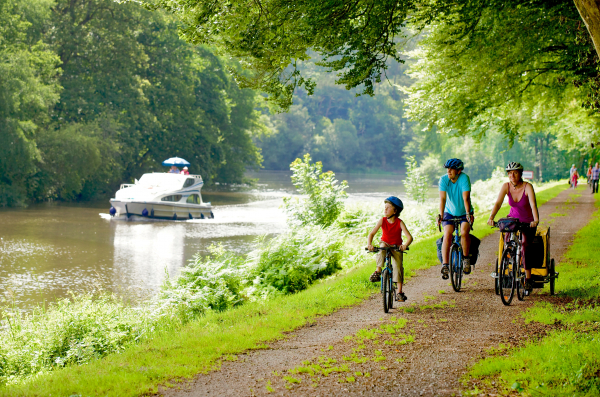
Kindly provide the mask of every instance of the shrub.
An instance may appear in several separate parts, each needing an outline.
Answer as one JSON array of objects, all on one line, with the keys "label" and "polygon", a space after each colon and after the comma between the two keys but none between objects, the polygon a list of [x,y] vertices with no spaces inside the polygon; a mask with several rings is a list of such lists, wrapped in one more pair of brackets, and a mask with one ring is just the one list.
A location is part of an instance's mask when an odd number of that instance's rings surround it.
[{"label": "shrub", "polygon": [[241,293],[243,286],[242,274],[239,268],[244,258],[234,254],[225,252],[221,246],[210,246],[211,255],[203,257],[198,254],[194,257],[190,266],[183,268],[180,275],[173,282],[167,277],[158,296],[158,306],[163,307],[176,307],[180,317],[186,321],[202,314],[207,310],[223,311],[242,303],[244,299]]},{"label": "shrub", "polygon": [[265,246],[250,253],[246,267],[246,272],[252,279],[252,285],[246,293],[259,297],[264,297],[274,294],[285,294],[297,292],[307,288],[311,283],[320,278],[330,275],[341,268],[343,245],[343,239],[340,234],[332,233],[318,226],[301,227],[270,240]]},{"label": "shrub", "polygon": [[312,225],[329,226],[335,221],[344,208],[343,200],[347,195],[345,191],[348,186],[346,180],[339,183],[335,178],[335,174],[331,171],[323,173],[323,167],[321,162],[311,163],[311,156],[306,154],[303,160],[297,159],[289,166],[293,172],[292,181],[298,192],[308,197],[299,198],[289,197],[284,198],[284,208],[288,215],[291,226],[304,225]]},{"label": "shrub", "polygon": [[24,377],[70,364],[83,364],[90,361],[121,350],[129,343],[134,342],[153,329],[156,319],[149,310],[129,307],[112,295],[105,294],[100,296],[84,295],[62,300],[49,306],[47,310],[39,309],[30,314],[24,314],[15,310],[4,308],[1,314],[9,327],[0,333],[0,384],[11,383]]},{"label": "shrub", "polygon": [[406,166],[407,172],[405,180],[403,181],[408,197],[409,197],[418,203],[424,203],[426,199],[429,186],[428,177],[417,167],[417,163],[414,156],[407,157]]}]

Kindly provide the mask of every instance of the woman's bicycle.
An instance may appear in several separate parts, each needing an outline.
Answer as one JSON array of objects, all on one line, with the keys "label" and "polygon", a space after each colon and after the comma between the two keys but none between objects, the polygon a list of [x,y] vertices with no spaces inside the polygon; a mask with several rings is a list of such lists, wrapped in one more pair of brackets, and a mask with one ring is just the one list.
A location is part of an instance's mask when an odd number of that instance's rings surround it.
[{"label": "woman's bicycle", "polygon": [[[459,292],[461,288],[463,272],[463,257],[464,259],[461,243],[461,238],[460,229],[463,219],[456,217],[445,219],[443,220],[445,221],[454,223],[454,238],[450,250],[450,275],[452,286],[455,292]],[[441,225],[438,225],[439,230],[441,231]],[[472,230],[474,225],[470,223]]]},{"label": "woman's bicycle", "polygon": [[[392,258],[391,251],[397,251],[405,254],[406,252],[400,250],[398,246],[392,246],[388,247],[372,247],[375,249],[369,252],[376,253],[380,251],[386,251],[385,262],[385,267],[382,271],[381,276],[381,290],[383,301],[383,308],[385,313],[388,313],[393,307],[393,303],[396,296],[396,284],[393,280],[393,265],[391,259]],[[368,248],[364,249],[368,251]]]},{"label": "woman's bicycle", "polygon": [[526,289],[526,277],[525,270],[522,265],[522,254],[521,231],[525,228],[529,228],[529,223],[522,223],[515,219],[511,219],[510,224],[503,227],[494,221],[494,227],[499,227],[503,233],[507,234],[500,262],[495,275],[496,281],[496,286],[503,304],[507,306],[511,304],[516,289],[518,300],[522,301],[528,293]]}]

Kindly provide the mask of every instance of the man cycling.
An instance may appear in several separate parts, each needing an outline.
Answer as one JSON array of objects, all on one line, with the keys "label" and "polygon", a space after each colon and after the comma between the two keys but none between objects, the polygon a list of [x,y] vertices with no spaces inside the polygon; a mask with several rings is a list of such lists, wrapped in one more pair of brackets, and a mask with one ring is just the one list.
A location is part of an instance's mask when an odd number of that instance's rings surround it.
[{"label": "man cycling", "polygon": [[469,176],[462,172],[464,169],[464,164],[460,159],[454,158],[448,160],[444,166],[447,170],[447,174],[441,177],[439,183],[440,205],[440,215],[438,215],[438,225],[443,222],[444,228],[444,235],[442,249],[442,255],[443,263],[441,272],[443,279],[449,279],[449,250],[452,243],[452,236],[454,232],[454,224],[446,220],[453,218],[461,218],[461,244],[463,252],[463,272],[468,275],[471,271],[471,267],[469,255],[470,242],[469,233],[471,229],[471,225],[474,219],[470,199],[471,184]]}]

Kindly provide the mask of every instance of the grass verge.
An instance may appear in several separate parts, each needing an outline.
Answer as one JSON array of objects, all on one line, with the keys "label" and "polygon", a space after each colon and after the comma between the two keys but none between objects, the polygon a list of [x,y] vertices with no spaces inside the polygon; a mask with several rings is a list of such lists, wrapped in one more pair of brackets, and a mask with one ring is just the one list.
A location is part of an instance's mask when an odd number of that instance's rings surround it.
[{"label": "grass verge", "polygon": [[[300,327],[312,321],[317,317],[329,314],[341,308],[357,304],[378,290],[378,286],[367,282],[373,266],[363,266],[316,284],[308,289],[296,294],[278,297],[265,302],[249,304],[220,313],[210,313],[174,332],[158,332],[150,339],[128,348],[119,354],[114,354],[81,366],[70,366],[40,375],[26,382],[0,388],[0,394],[7,396],[76,395],[80,396],[103,395],[135,396],[156,393],[159,385],[171,386],[173,380],[191,378],[196,374],[218,368],[224,359],[235,359],[235,354],[251,349],[260,349],[266,342],[284,338],[284,333]],[[437,235],[422,239],[411,246],[410,254],[405,260],[405,273],[408,278],[418,269],[425,268],[438,264],[434,246]],[[538,202],[540,206],[566,188],[559,185],[538,193]],[[485,226],[486,216],[480,216],[476,223],[476,233],[480,238],[492,233],[493,229]]]},{"label": "grass verge", "polygon": [[[469,394],[478,395],[483,391],[493,389],[502,396],[516,392],[525,395],[572,396],[600,396],[600,276],[600,257],[596,254],[600,249],[600,210],[596,210],[589,224],[577,233],[573,243],[559,267],[560,277],[558,281],[559,296],[548,302],[541,302],[523,314],[525,322],[539,322],[552,327],[545,337],[528,343],[518,348],[500,351],[474,365],[469,374],[470,381],[475,385]],[[600,207],[600,201],[597,195],[595,207]]]}]

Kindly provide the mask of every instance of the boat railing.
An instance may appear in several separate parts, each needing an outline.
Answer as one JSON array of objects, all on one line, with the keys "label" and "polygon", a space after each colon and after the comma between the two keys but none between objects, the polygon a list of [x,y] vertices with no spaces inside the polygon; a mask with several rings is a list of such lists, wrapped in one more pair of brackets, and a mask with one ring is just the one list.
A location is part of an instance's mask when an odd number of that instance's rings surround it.
[{"label": "boat railing", "polygon": [[121,189],[132,187],[136,185],[134,184],[121,184],[120,186],[120,190]]}]

